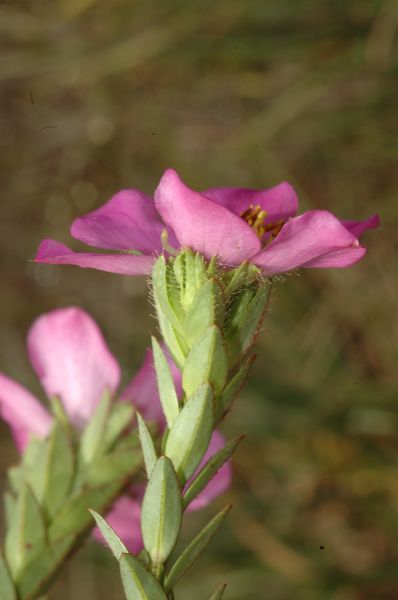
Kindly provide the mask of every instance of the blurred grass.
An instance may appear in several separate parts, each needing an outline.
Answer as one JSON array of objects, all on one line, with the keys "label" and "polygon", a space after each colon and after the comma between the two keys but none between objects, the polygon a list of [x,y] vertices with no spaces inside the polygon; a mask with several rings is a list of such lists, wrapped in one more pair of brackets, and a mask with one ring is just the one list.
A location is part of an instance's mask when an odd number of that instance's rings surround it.
[{"label": "blurred grass", "polygon": [[[28,262],[41,238],[50,236],[67,242],[70,219],[99,205],[124,185],[152,192],[164,168],[174,166],[191,187],[231,186],[266,187],[288,178],[299,191],[302,209],[327,208],[345,218],[362,218],[377,210],[384,226],[366,237],[369,252],[365,260],[348,271],[303,272],[279,285],[258,346],[258,361],[249,385],[224,427],[228,434],[248,433],[235,461],[235,484],[228,497],[236,505],[223,533],[180,589],[180,597],[198,600],[223,580],[230,581],[229,600],[326,600],[392,600],[398,597],[397,358],[397,145],[397,48],[398,4],[394,1],[277,0],[157,2],[74,0],[36,2],[4,1],[0,8],[0,29],[3,47],[0,59],[1,102],[0,137],[2,168],[0,368],[40,393],[28,364],[23,341],[32,318],[56,306],[79,304],[91,312],[99,321],[128,378],[139,363],[154,324],[143,281],[71,268],[44,267]],[[53,594],[60,600],[78,597],[93,599],[123,598],[114,564],[104,549],[89,545],[68,567]],[[1,439],[1,472],[15,455],[4,427]],[[207,515],[191,516],[187,528],[194,532]]]}]

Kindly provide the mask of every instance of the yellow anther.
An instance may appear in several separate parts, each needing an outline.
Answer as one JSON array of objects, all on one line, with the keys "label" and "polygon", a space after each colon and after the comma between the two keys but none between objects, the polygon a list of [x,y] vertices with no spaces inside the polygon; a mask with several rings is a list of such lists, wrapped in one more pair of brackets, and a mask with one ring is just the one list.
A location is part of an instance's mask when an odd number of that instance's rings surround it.
[{"label": "yellow anther", "polygon": [[249,226],[253,228],[260,240],[262,240],[264,234],[268,233],[267,239],[263,243],[269,243],[278,235],[286,221],[282,219],[276,222],[265,224],[265,220],[267,216],[267,211],[262,209],[261,205],[256,205],[250,204],[247,209],[240,214],[240,216]]},{"label": "yellow anther", "polygon": [[251,227],[254,229],[258,237],[261,239],[265,231],[264,219],[265,219],[267,215],[267,211],[263,210],[260,205],[256,205],[250,204],[248,208],[240,214],[241,218]]}]

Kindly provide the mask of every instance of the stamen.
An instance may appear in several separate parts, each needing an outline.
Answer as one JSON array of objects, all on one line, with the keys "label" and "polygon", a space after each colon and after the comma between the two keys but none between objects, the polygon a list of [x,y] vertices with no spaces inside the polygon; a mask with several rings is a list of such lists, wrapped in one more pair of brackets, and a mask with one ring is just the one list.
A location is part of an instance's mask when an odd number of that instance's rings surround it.
[{"label": "stamen", "polygon": [[263,210],[260,205],[256,205],[250,204],[248,208],[239,215],[248,225],[254,229],[257,235],[260,239],[264,233],[264,220],[267,215],[267,211]]},{"label": "stamen", "polygon": [[265,243],[272,241],[279,233],[286,221],[282,220],[267,224],[264,222],[267,215],[267,211],[262,209],[261,205],[256,205],[250,204],[248,208],[239,215],[248,225],[254,229],[260,240],[262,239],[265,233],[270,233],[270,236]]}]

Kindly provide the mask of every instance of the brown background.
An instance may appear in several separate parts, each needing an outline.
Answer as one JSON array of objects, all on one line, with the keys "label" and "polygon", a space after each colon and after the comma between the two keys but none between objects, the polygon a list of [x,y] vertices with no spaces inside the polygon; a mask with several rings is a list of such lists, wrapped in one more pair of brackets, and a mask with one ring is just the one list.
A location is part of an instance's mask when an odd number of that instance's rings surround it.
[{"label": "brown background", "polygon": [[[257,364],[249,385],[224,427],[229,436],[245,431],[248,437],[236,456],[234,489],[217,504],[230,500],[236,505],[221,536],[180,588],[180,598],[205,599],[218,582],[230,581],[228,600],[325,600],[359,600],[398,597],[397,356],[397,187],[397,2],[391,1],[274,0],[161,2],[75,0],[20,2],[13,0],[0,6],[2,107],[0,122],[2,167],[0,240],[1,258],[1,296],[0,369],[41,394],[25,354],[25,334],[35,316],[57,306],[77,304],[94,314],[123,367],[125,382],[132,375],[155,328],[144,280],[72,268],[45,267],[28,262],[43,236],[70,243],[68,229],[73,217],[99,206],[121,187],[137,187],[152,193],[165,167],[174,166],[191,187],[234,186],[267,187],[287,178],[298,190],[302,209],[327,208],[344,218],[363,218],[377,210],[384,226],[365,237],[369,252],[364,262],[346,271],[303,272],[279,285],[259,343]],[[106,551],[91,544],[68,566],[53,595],[59,600],[123,598],[115,565]],[[6,467],[17,457],[5,426],[1,430],[1,469],[4,481]],[[189,518],[188,529],[192,533],[214,513],[215,508]]]}]

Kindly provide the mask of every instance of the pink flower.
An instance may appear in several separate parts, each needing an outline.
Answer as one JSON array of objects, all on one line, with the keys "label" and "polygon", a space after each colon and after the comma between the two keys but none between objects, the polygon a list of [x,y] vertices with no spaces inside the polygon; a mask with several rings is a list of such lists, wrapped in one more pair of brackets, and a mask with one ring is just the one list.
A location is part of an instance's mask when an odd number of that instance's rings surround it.
[{"label": "pink flower", "polygon": [[[27,344],[30,360],[48,397],[59,397],[70,420],[78,428],[82,428],[90,418],[105,391],[115,394],[120,380],[120,367],[108,348],[100,330],[92,318],[82,309],[70,307],[52,311],[39,317],[33,324],[28,334]],[[52,423],[52,417],[37,398],[21,385],[0,372],[0,415],[9,425],[18,448],[22,453],[32,435],[41,438],[48,434]],[[143,365],[121,395],[122,400],[131,402],[141,413],[146,420],[156,422],[161,430],[165,423],[158,394],[152,352],[148,349]],[[109,520],[124,539],[127,546],[133,551],[142,544],[139,525],[140,503],[140,493],[134,488],[134,497],[126,496],[119,499],[109,514]],[[195,502],[198,508],[205,505],[229,486],[232,468],[227,464],[213,479]],[[177,392],[181,396],[181,374],[169,358]],[[222,438],[216,433],[207,454],[216,452],[223,444]]]},{"label": "pink flower", "polygon": [[217,254],[221,263],[228,266],[235,266],[245,261],[250,261],[262,269],[266,276],[302,268],[348,267],[361,259],[367,250],[359,244],[358,238],[364,231],[379,226],[379,219],[376,214],[363,221],[341,221],[328,211],[314,210],[295,217],[298,207],[297,196],[292,186],[285,182],[269,189],[257,190],[238,188],[214,188],[201,193],[193,191],[184,184],[174,170],[169,169],[164,174],[155,193],[154,201],[139,190],[122,190],[100,208],[74,221],[71,228],[71,236],[89,245],[106,250],[120,251],[116,253],[77,253],[57,241],[47,239],[41,243],[35,261],[53,264],[70,264],[128,275],[149,274],[156,256],[163,251],[162,232],[166,230],[169,244],[177,248],[189,248],[201,253],[208,259]]},{"label": "pink flower", "polygon": [[[59,397],[71,422],[80,429],[91,416],[105,391],[116,392],[120,378],[120,367],[109,350],[97,325],[87,313],[79,308],[70,307],[53,311],[39,317],[33,324],[28,334],[27,343],[29,357],[33,366],[48,397]],[[52,417],[39,401],[25,388],[5,375],[0,373],[0,415],[10,426],[19,451],[23,451],[31,435],[45,438],[51,427]]]}]

